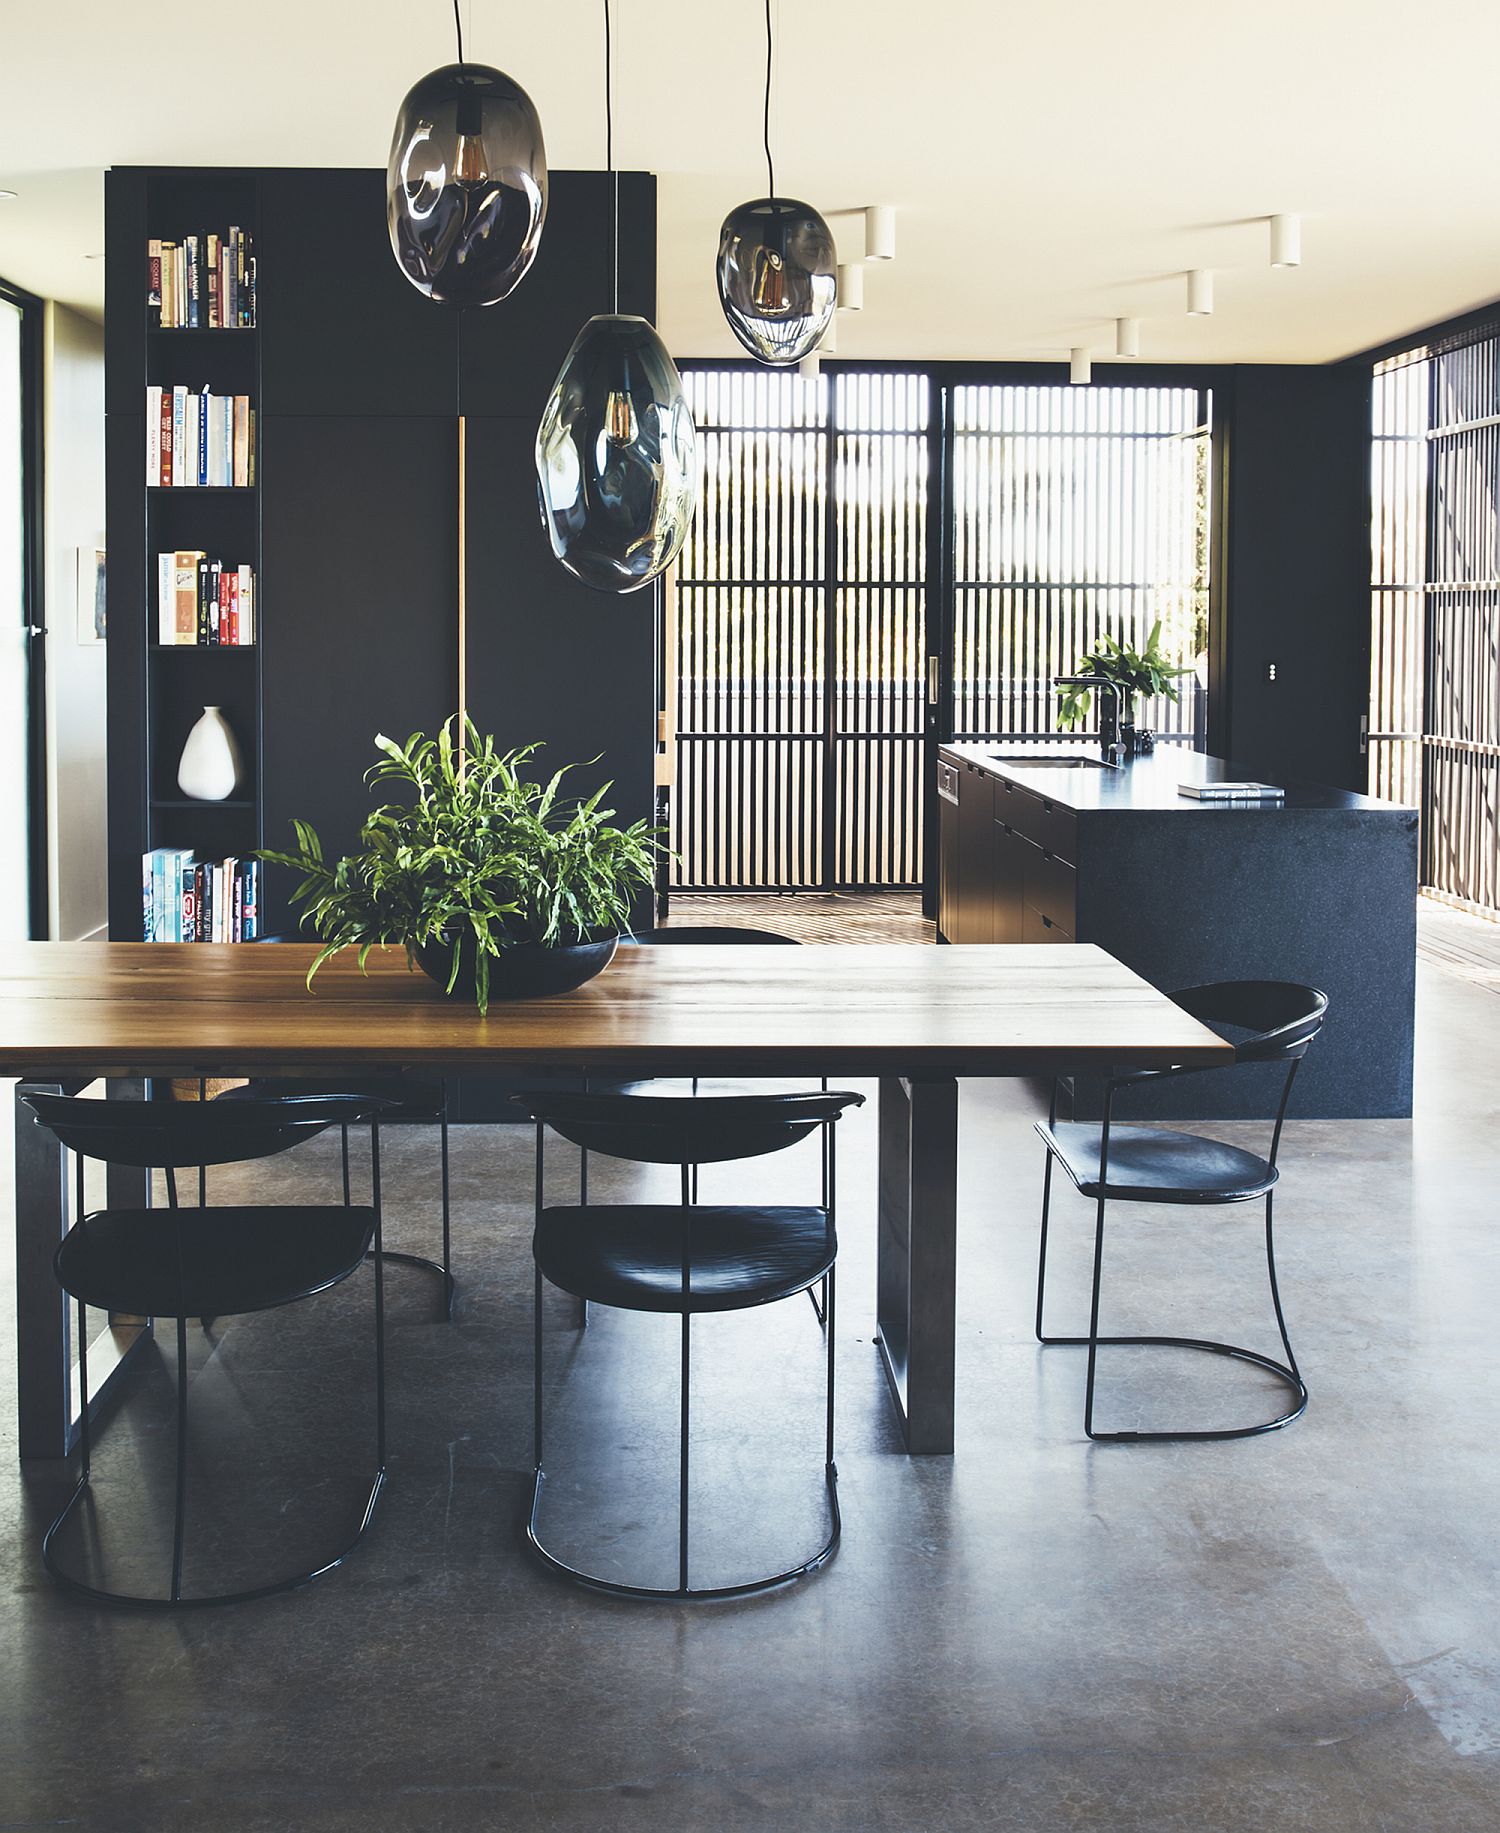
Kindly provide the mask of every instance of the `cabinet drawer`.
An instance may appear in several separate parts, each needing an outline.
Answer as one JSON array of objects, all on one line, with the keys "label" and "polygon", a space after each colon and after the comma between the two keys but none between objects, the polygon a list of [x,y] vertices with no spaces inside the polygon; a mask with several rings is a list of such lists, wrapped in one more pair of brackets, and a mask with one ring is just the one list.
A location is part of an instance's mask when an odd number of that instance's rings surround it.
[{"label": "cabinet drawer", "polygon": [[1027,943],[1057,944],[1072,943],[1074,937],[1048,917],[1027,906],[1023,914],[1023,931],[1022,940]]},{"label": "cabinet drawer", "polygon": [[1030,791],[1002,782],[1001,789],[1009,793],[997,797],[997,813],[1020,833],[1037,845],[1070,863],[1075,859],[1076,819],[1072,811]]},{"label": "cabinet drawer", "polygon": [[1025,895],[1027,905],[1072,936],[1076,927],[1076,873],[1072,866],[1049,852],[1033,848],[1028,850]]}]

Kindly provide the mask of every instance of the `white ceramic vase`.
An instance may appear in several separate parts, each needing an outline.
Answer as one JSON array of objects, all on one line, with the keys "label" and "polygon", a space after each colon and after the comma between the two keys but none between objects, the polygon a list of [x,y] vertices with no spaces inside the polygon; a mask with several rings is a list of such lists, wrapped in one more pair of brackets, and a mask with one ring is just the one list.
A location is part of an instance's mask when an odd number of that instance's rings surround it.
[{"label": "white ceramic vase", "polygon": [[219,706],[207,706],[189,733],[180,758],[177,776],[178,785],[184,796],[195,800],[224,801],[233,795],[242,775],[241,756],[233,733]]}]

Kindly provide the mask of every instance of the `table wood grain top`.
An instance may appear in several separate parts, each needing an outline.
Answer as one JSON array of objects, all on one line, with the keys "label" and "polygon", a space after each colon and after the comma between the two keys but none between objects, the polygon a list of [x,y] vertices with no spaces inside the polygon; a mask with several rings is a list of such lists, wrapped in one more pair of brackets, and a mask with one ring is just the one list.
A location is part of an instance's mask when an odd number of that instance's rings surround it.
[{"label": "table wood grain top", "polygon": [[373,952],[366,977],[348,955],[322,969],[310,993],[303,984],[312,944],[0,943],[0,1073],[13,1076],[250,1074],[401,1065],[502,1073],[554,1065],[660,1074],[1002,1075],[1130,1065],[1138,1067],[1227,1062],[1231,1048],[1104,951],[1092,946],[815,946],[785,950],[742,946],[622,947],[604,974],[570,995],[493,1007],[486,1018],[407,967],[401,951]]}]

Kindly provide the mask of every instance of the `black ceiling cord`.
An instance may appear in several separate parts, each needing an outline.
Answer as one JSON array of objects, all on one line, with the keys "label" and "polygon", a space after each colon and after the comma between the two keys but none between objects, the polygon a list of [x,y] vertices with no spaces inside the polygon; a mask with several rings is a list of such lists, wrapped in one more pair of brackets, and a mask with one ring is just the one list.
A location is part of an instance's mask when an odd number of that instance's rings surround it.
[{"label": "black ceiling cord", "polygon": [[458,62],[461,67],[465,62],[463,49],[462,26],[460,11],[460,0],[454,0],[454,7],[455,23],[457,38]]},{"label": "black ceiling cord", "polygon": [[612,189],[611,262],[613,292],[613,312],[619,314],[619,177],[614,168],[612,128],[612,71],[611,0],[603,0],[604,18],[605,55],[606,166]]},{"label": "black ceiling cord", "polygon": [[770,125],[771,107],[773,55],[772,0],[766,0],[765,8],[766,28],[766,72],[763,134],[768,172],[768,196],[775,198],[774,167],[772,158]]}]

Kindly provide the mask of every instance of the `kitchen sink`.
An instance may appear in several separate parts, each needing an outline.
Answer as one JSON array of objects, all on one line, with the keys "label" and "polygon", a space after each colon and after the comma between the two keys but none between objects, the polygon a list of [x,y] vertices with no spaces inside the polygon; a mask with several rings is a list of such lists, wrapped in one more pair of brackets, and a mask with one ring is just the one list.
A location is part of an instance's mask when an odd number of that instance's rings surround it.
[{"label": "kitchen sink", "polygon": [[990,756],[993,761],[1029,768],[1054,769],[1088,769],[1111,770],[1120,767],[1099,758],[1073,755],[1063,756],[1051,756],[1035,754],[1015,754],[992,752]]}]

